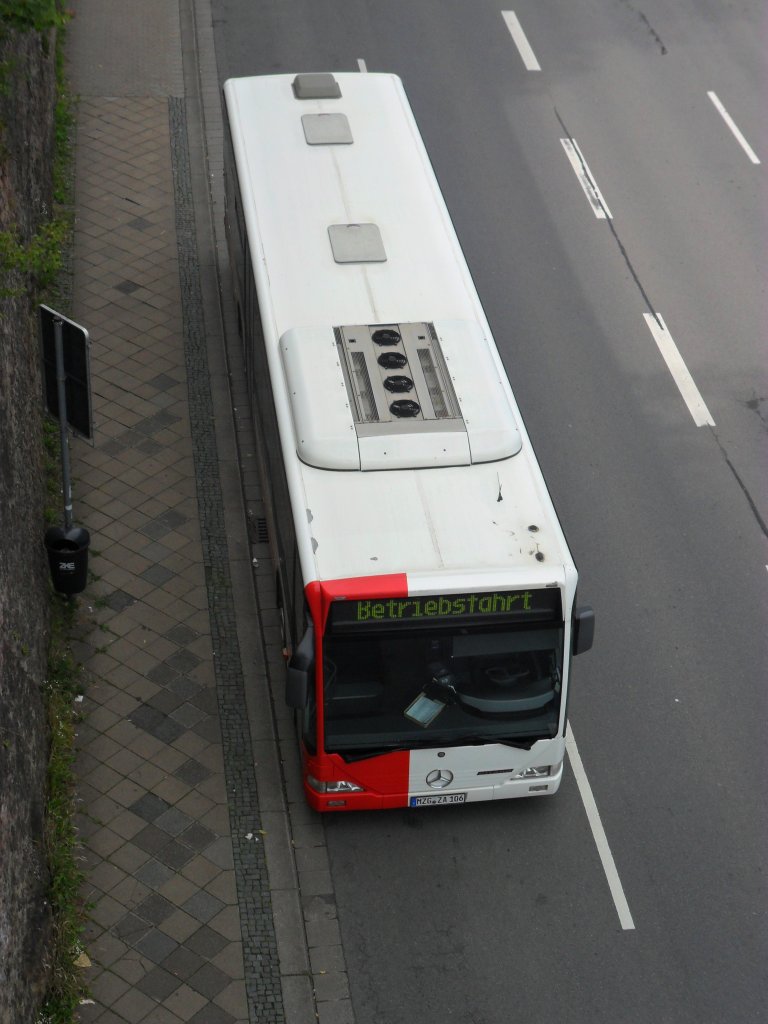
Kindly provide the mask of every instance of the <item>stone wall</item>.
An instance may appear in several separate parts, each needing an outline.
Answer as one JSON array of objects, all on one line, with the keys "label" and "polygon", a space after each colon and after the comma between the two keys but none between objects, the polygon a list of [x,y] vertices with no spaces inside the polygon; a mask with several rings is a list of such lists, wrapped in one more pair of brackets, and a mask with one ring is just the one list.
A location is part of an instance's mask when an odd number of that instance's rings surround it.
[{"label": "stone wall", "polygon": [[[48,576],[42,540],[44,492],[40,442],[42,415],[36,310],[28,297],[32,282],[27,274],[0,267],[0,1024],[32,1024],[45,986],[49,923],[45,897],[47,883],[43,837],[47,754],[47,729],[41,689],[46,674],[48,595]],[[50,215],[55,81],[54,56],[55,35],[10,31],[0,41],[0,232],[16,228],[25,243]]]}]

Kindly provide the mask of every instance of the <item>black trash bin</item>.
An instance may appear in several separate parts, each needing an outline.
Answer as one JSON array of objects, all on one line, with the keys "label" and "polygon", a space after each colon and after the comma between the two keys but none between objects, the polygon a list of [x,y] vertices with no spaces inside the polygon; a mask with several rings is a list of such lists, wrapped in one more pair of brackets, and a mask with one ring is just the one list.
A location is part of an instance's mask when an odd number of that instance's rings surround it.
[{"label": "black trash bin", "polygon": [[87,581],[88,553],[90,538],[88,531],[80,527],[73,527],[68,530],[58,527],[50,527],[45,533],[45,544],[48,555],[54,589],[58,592],[67,595],[79,594],[85,589]]}]

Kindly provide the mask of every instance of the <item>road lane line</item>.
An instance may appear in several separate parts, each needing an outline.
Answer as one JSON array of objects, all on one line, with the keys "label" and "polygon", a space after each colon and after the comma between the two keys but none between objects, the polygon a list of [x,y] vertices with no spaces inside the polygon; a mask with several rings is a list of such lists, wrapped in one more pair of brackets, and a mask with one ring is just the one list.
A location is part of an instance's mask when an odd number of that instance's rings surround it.
[{"label": "road lane line", "polygon": [[616,909],[623,930],[634,930],[635,926],[628,905],[593,795],[576,743],[570,723],[566,738],[566,747],[571,765],[579,790]]},{"label": "road lane line", "polygon": [[674,342],[661,315],[656,314],[644,314],[645,320],[692,416],[697,426],[716,425]]},{"label": "road lane line", "polygon": [[753,164],[760,164],[761,162],[717,96],[714,91],[708,91],[707,95]]},{"label": "road lane line", "polygon": [[501,14],[514,41],[517,47],[524,64],[527,70],[541,70],[539,63],[529,43],[515,12],[511,11],[502,11]]},{"label": "road lane line", "polygon": [[612,215],[574,138],[561,139],[561,143],[596,217],[600,219],[612,219]]},{"label": "road lane line", "polygon": [[364,59],[358,59],[357,61],[360,73],[367,73],[367,67]]}]

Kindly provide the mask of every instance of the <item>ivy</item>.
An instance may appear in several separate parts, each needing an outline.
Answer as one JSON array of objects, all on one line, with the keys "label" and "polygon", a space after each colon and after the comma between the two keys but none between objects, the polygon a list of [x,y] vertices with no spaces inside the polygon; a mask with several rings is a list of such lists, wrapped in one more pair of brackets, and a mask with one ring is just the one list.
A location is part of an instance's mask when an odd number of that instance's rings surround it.
[{"label": "ivy", "polygon": [[0,27],[4,26],[22,31],[31,31],[44,32],[52,28],[63,27],[70,18],[71,13],[62,9],[58,0],[0,0]]},{"label": "ivy", "polygon": [[[44,290],[54,282],[62,266],[62,250],[68,239],[69,226],[65,217],[57,217],[44,224],[28,243],[24,244],[15,230],[0,231],[0,272],[7,274],[18,273],[32,277],[34,286],[33,291]],[[0,296],[17,294],[19,289],[0,287]]]},{"label": "ivy", "polygon": [[79,862],[79,842],[74,820],[76,810],[74,760],[74,737],[78,715],[74,710],[76,697],[83,692],[82,670],[72,656],[71,643],[74,630],[75,605],[71,602],[58,596],[52,596],[52,624],[47,679],[44,686],[50,731],[45,839],[50,881],[47,897],[52,910],[52,943],[49,988],[36,1024],[72,1024],[87,989],[81,968],[87,963],[82,944],[87,909],[81,896],[84,877]]}]

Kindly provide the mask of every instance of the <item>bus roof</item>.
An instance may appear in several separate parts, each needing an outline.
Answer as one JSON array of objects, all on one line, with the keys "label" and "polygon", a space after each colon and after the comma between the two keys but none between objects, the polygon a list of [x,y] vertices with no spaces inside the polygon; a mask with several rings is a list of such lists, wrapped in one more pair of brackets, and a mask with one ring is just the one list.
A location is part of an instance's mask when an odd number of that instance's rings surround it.
[{"label": "bus roof", "polygon": [[[389,74],[341,73],[332,75],[280,75],[228,80],[225,94],[239,186],[305,583],[398,573],[407,573],[410,593],[477,590],[487,587],[576,583],[571,558],[400,79]],[[379,353],[402,350],[404,371],[379,370]]]}]

